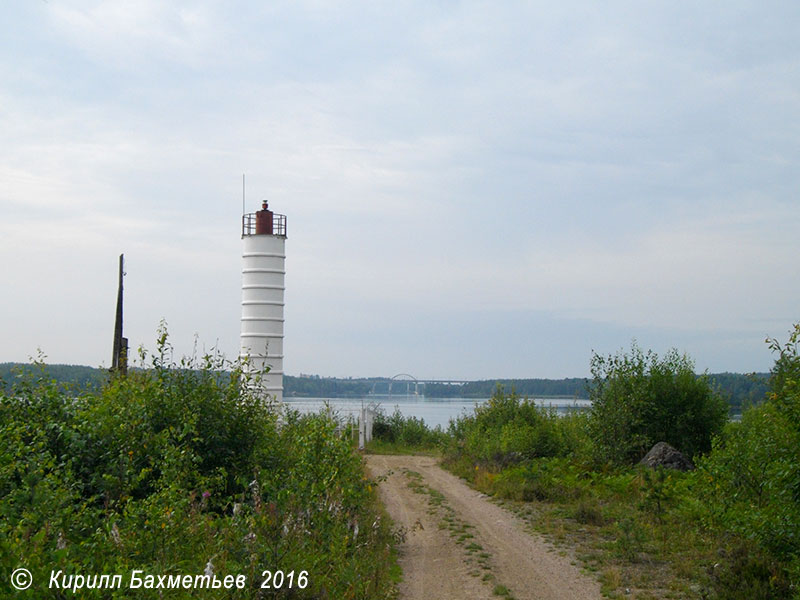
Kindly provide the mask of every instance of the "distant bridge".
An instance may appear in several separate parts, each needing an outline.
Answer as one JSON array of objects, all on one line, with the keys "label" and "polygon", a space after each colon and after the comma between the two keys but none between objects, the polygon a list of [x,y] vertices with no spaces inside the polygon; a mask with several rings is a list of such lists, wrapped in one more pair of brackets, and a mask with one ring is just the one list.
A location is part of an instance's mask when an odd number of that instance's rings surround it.
[{"label": "distant bridge", "polygon": [[[466,380],[436,379],[419,379],[414,376],[407,373],[400,373],[390,378],[384,379],[373,384],[371,393],[377,393],[376,389],[382,382],[388,385],[388,395],[392,395],[393,387],[396,392],[398,385],[405,383],[405,394],[419,396],[419,387],[428,384],[461,385],[470,382]],[[413,385],[413,392],[411,391]]]}]

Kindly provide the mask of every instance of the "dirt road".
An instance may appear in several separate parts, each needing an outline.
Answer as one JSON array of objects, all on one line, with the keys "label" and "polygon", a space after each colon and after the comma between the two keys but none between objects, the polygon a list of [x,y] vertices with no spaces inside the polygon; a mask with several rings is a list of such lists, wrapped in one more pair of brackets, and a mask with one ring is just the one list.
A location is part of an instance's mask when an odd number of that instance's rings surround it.
[{"label": "dirt road", "polygon": [[518,600],[585,600],[601,598],[600,585],[571,564],[569,559],[558,555],[540,537],[526,531],[522,521],[438,466],[434,458],[415,456],[390,456],[368,455],[367,464],[374,477],[387,477],[380,484],[380,495],[391,517],[406,535],[399,560],[404,574],[400,589],[400,600],[496,600],[503,597]]}]

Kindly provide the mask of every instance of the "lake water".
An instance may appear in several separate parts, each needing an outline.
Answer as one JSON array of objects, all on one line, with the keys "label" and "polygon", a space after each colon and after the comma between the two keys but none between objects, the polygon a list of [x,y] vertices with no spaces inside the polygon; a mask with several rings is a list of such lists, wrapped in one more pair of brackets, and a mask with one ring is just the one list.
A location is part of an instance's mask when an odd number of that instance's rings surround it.
[{"label": "lake water", "polygon": [[[288,407],[303,413],[311,413],[318,412],[326,406],[335,414],[345,419],[349,416],[357,417],[362,406],[376,406],[389,416],[397,410],[404,416],[412,416],[422,419],[431,429],[438,425],[446,429],[450,420],[466,414],[471,414],[476,405],[485,403],[489,399],[443,398],[428,398],[420,396],[392,395],[394,396],[370,396],[359,398],[284,398],[283,402]],[[538,405],[561,412],[577,409],[587,409],[592,403],[588,400],[542,398],[534,400]]]}]

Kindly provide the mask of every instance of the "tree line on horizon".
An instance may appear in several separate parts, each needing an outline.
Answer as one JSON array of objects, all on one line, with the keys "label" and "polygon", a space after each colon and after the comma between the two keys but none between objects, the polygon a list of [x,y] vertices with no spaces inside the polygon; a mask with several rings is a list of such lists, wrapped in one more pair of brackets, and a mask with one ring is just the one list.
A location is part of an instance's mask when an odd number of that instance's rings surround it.
[{"label": "tree line on horizon", "polygon": [[[420,393],[432,398],[460,398],[481,399],[491,397],[499,385],[522,396],[585,399],[590,398],[590,380],[586,378],[565,378],[561,379],[531,378],[527,379],[491,379],[471,381],[457,384],[437,383],[420,384]],[[363,397],[373,393],[387,393],[389,377],[354,378],[323,377],[316,375],[291,376],[286,374],[283,379],[284,385],[284,397],[331,398]],[[725,372],[707,375],[710,383],[727,401],[732,413],[739,413],[744,407],[758,404],[763,401],[768,390],[769,373],[756,373],[746,374]],[[47,376],[62,384],[81,390],[99,390],[107,379],[108,373],[106,369],[78,365],[48,364],[43,367]],[[23,363],[0,363],[0,388],[7,389],[20,373],[32,365]],[[404,381],[394,383],[393,391],[399,395],[405,391]]]}]

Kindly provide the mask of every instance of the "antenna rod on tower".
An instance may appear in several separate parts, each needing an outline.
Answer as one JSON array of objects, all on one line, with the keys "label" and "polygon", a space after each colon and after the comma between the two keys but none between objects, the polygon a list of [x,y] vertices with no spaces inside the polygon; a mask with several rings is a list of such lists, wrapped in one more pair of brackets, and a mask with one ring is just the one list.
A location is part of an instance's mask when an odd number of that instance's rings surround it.
[{"label": "antenna rod on tower", "polygon": [[111,371],[120,373],[124,375],[127,373],[127,362],[128,342],[127,338],[123,337],[123,288],[124,266],[124,254],[119,255],[119,267],[118,290],[112,356],[112,362]]},{"label": "antenna rod on tower", "polygon": [[243,208],[243,213],[242,211],[243,216],[246,212],[245,195],[245,174],[243,173],[242,179],[243,183],[242,192]]}]

